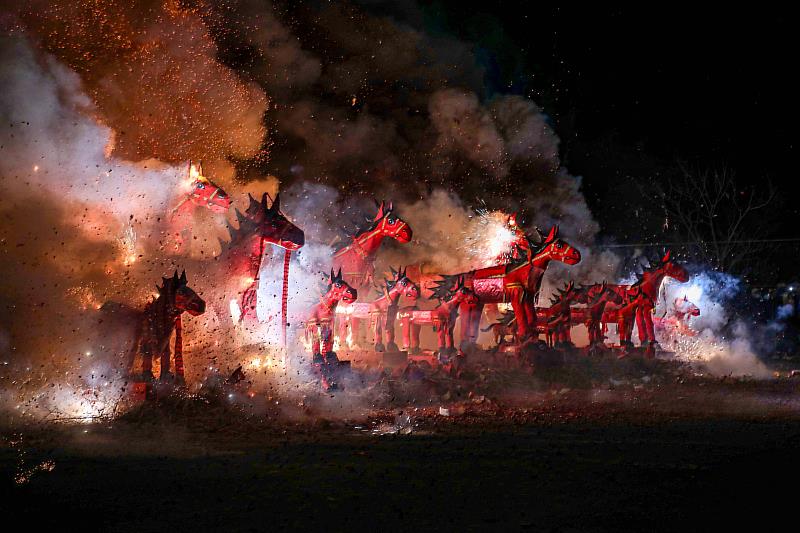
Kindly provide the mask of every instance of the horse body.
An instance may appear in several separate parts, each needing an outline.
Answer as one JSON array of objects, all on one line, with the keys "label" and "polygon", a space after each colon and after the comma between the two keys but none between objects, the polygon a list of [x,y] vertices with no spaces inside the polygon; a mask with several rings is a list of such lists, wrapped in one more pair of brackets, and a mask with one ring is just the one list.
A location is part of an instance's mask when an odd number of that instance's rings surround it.
[{"label": "horse body", "polygon": [[163,284],[158,289],[159,294],[155,299],[147,303],[143,311],[138,314],[133,342],[128,354],[128,370],[132,373],[137,353],[142,356],[142,378],[146,381],[153,380],[152,362],[153,356],[160,357],[160,381],[167,381],[175,378],[180,382],[184,381],[181,336],[176,337],[175,363],[176,371],[175,377],[170,371],[170,349],[169,342],[173,332],[181,329],[181,314],[187,312],[191,315],[196,316],[205,313],[205,302],[188,286],[185,271],[178,277],[177,270],[172,278],[163,278]]},{"label": "horse body", "polygon": [[[255,320],[261,263],[267,244],[285,249],[285,262],[288,262],[291,252],[300,249],[304,244],[304,232],[289,221],[280,210],[280,194],[276,196],[269,207],[267,201],[269,197],[265,192],[259,202],[249,195],[249,205],[245,212],[235,211],[239,227],[228,226],[230,241],[221,243],[222,251],[218,259],[222,267],[226,277],[241,280],[235,297],[230,305],[235,306],[238,316],[232,318],[235,323],[248,318]],[[220,306],[218,313],[220,320],[229,313],[227,300],[224,306]],[[284,277],[284,289],[288,280]]]},{"label": "horse body", "polygon": [[[332,268],[342,270],[343,274],[355,289],[364,293],[368,291],[374,280],[374,265],[378,250],[385,238],[392,238],[401,243],[409,243],[412,237],[412,230],[408,224],[394,213],[392,203],[381,202],[378,207],[378,211],[368,228],[356,232],[350,243],[335,252],[332,259]],[[354,316],[350,313],[345,313],[345,317],[340,324],[340,338],[345,339],[347,335],[347,326],[355,334],[358,330],[360,317]]]},{"label": "horse body", "polygon": [[310,341],[315,362],[325,362],[336,359],[336,355],[333,351],[333,323],[337,307],[340,302],[347,304],[355,302],[357,298],[357,290],[344,281],[342,272],[335,273],[331,270],[328,287],[325,293],[321,296],[320,301],[309,310],[305,321],[306,339]]},{"label": "horse body", "polygon": [[496,303],[511,302],[517,322],[517,331],[518,339],[523,340],[536,331],[536,315],[534,305],[535,298],[540,289],[544,273],[551,261],[560,261],[570,265],[576,265],[580,260],[580,252],[557,237],[558,227],[554,226],[537,251],[533,251],[531,247],[523,251],[520,261],[513,263],[498,265],[456,275],[443,275],[436,292],[447,292],[455,279],[463,278],[466,285],[473,290],[477,298],[477,304],[463,303],[461,311],[462,318],[465,322],[462,328],[462,333],[468,342],[474,343],[477,337],[483,306],[488,303]]},{"label": "horse body", "polygon": [[[453,333],[460,306],[466,304],[471,306],[478,304],[478,299],[473,290],[465,285],[464,279],[462,277],[456,284],[453,291],[441,299],[439,304],[434,310],[412,310],[404,318],[409,324],[421,327],[423,325],[431,325],[437,333],[440,358],[449,356],[455,352],[454,338]],[[417,348],[419,339],[417,335]]]}]

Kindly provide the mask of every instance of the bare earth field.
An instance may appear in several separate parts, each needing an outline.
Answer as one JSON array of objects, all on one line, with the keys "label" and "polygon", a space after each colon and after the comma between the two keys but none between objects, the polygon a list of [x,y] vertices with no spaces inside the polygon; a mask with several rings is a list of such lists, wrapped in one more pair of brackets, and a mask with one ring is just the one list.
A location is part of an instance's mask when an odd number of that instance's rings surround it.
[{"label": "bare earth field", "polygon": [[323,413],[339,400],[325,396],[308,402],[292,416],[270,412],[257,416],[189,400],[141,408],[117,420],[94,424],[18,426],[3,428],[1,509],[28,530],[134,531],[399,530],[661,531],[703,531],[750,527],[763,532],[794,521],[795,484],[800,472],[800,382],[790,379],[759,381],[671,376],[667,379],[578,388],[555,385],[516,395],[477,395],[399,409],[379,405],[353,417],[326,417]]}]

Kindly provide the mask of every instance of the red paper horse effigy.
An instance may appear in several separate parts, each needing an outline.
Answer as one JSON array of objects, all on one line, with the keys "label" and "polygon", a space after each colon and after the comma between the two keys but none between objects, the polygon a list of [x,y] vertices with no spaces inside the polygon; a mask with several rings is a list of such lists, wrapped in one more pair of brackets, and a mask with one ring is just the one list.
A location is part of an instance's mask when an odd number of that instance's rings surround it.
[{"label": "red paper horse effigy", "polygon": [[[401,267],[398,271],[392,270],[392,280],[384,280],[383,294],[372,302],[353,303],[345,306],[338,306],[337,315],[339,319],[345,318],[350,319],[370,319],[374,332],[375,352],[389,351],[395,352],[399,350],[395,342],[395,322],[398,310],[398,302],[402,296],[414,295],[414,291],[418,292],[418,288],[406,276],[405,270]],[[384,336],[386,341],[384,345]]]},{"label": "red paper horse effigy", "polygon": [[[385,237],[392,238],[401,243],[409,243],[412,237],[412,228],[394,212],[392,203],[381,202],[378,206],[378,211],[367,228],[356,232],[350,243],[336,251],[333,255],[332,265],[334,269],[341,269],[345,278],[349,280],[354,288],[366,294],[374,280],[375,260],[378,251]],[[340,339],[346,339],[348,326],[353,336],[358,332],[359,324],[359,317],[341,319],[340,326]]]},{"label": "red paper horse effigy", "polygon": [[[404,314],[403,320],[410,326],[420,327],[424,325],[431,325],[437,334],[438,340],[438,355],[440,361],[447,362],[457,351],[455,347],[453,333],[458,315],[460,306],[465,305],[470,308],[478,304],[478,298],[472,289],[465,286],[464,277],[459,277],[452,291],[445,293],[438,293],[439,304],[434,310],[411,310]],[[419,331],[417,331],[415,340],[417,351],[419,351]]]},{"label": "red paper horse effigy", "polygon": [[[225,270],[226,276],[241,279],[241,290],[233,300],[232,306],[238,311],[238,316],[232,317],[236,322],[255,317],[261,264],[267,245],[276,246],[285,249],[283,267],[283,290],[281,311],[283,339],[285,343],[286,307],[288,283],[288,272],[291,253],[304,245],[305,239],[303,231],[288,220],[280,210],[280,194],[268,205],[269,194],[263,193],[260,203],[248,194],[249,205],[245,212],[235,211],[239,227],[235,228],[229,225],[230,241],[221,243],[222,250],[219,259]],[[227,310],[220,315],[227,315]]]},{"label": "red paper horse effigy", "polygon": [[682,298],[675,298],[671,308],[665,316],[661,317],[653,317],[654,323],[655,331],[669,337],[673,337],[677,335],[684,336],[696,336],[697,332],[689,326],[688,321],[690,317],[700,316],[701,313],[699,307],[692,302],[685,296]]},{"label": "red paper horse effigy", "polygon": [[306,341],[310,344],[312,353],[312,363],[319,368],[323,384],[326,389],[332,388],[334,384],[331,380],[335,367],[340,363],[334,350],[333,327],[337,307],[340,303],[347,304],[355,302],[358,296],[358,291],[345,282],[341,269],[336,273],[331,270],[327,288],[324,294],[320,297],[320,301],[308,311],[305,321],[305,331]]},{"label": "red paper horse effigy", "polygon": [[191,219],[192,211],[196,208],[203,208],[215,213],[226,213],[231,205],[231,199],[222,188],[203,175],[202,164],[189,162],[188,177],[190,190],[170,213],[169,217],[175,239],[175,249],[180,250],[191,235]]},{"label": "red paper horse effigy", "polygon": [[650,267],[645,269],[633,285],[608,285],[623,298],[623,305],[618,309],[612,309],[608,316],[603,319],[604,324],[609,323],[616,323],[622,349],[630,349],[633,345],[631,339],[634,322],[636,324],[641,345],[645,348],[648,355],[653,357],[657,343],[653,323],[653,312],[663,280],[667,277],[671,277],[682,283],[688,281],[689,276],[686,269],[672,260],[669,250],[660,260],[652,261]]},{"label": "red paper horse effigy", "polygon": [[[205,313],[205,302],[188,286],[185,271],[179,277],[176,270],[172,278],[162,278],[162,286],[158,287],[158,296],[147,304],[136,323],[133,343],[128,353],[128,369],[132,371],[136,355],[141,353],[142,361],[141,377],[145,381],[153,381],[152,362],[153,356],[160,357],[160,380],[184,383],[184,369],[182,356],[181,317],[182,313],[187,312],[191,315],[196,316]],[[174,330],[177,334],[175,344],[175,374],[170,373],[170,339]]]},{"label": "red paper horse effigy", "polygon": [[534,248],[527,239],[527,249],[520,250],[520,258],[514,262],[455,275],[442,275],[434,292],[440,296],[451,292],[459,278],[464,279],[466,286],[471,287],[477,297],[477,303],[461,303],[462,334],[468,342],[474,343],[477,338],[481,316],[484,304],[510,302],[516,318],[518,338],[521,342],[536,332],[535,298],[539,291],[545,270],[552,261],[559,261],[569,265],[576,265],[582,259],[579,251],[558,237],[558,227],[554,226],[538,248]]}]

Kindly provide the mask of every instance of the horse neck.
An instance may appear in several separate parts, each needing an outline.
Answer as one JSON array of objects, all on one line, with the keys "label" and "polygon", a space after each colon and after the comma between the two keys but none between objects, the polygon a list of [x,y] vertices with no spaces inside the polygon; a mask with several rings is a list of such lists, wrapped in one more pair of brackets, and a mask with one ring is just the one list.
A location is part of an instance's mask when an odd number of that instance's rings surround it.
[{"label": "horse neck", "polygon": [[320,298],[320,305],[328,309],[332,310],[336,308],[339,302],[340,298],[333,294],[332,295],[332,291],[329,291]]},{"label": "horse neck", "polygon": [[643,273],[642,281],[640,285],[642,291],[645,295],[654,300],[658,295],[661,284],[666,276],[666,272],[663,268],[659,268],[654,271]]},{"label": "horse neck", "polygon": [[441,303],[437,309],[440,311],[444,311],[450,314],[462,301],[458,298],[451,298],[453,299]]},{"label": "horse neck", "polygon": [[161,325],[166,326],[167,330],[171,331],[171,325],[174,321],[181,313],[174,305],[174,302],[169,298],[167,294],[160,294],[156,299],[148,305],[145,312],[149,315],[150,319],[155,321]]},{"label": "horse neck", "polygon": [[241,239],[236,242],[223,243],[224,249],[221,255],[221,259],[228,267],[227,271],[236,274],[247,274],[251,277],[255,278],[257,276],[264,251],[269,244],[262,238],[260,234],[256,232]]},{"label": "horse neck", "polygon": [[372,258],[376,255],[378,250],[380,247],[385,236],[381,232],[376,229],[372,230],[361,234],[355,237],[353,245],[360,248],[368,258]]}]

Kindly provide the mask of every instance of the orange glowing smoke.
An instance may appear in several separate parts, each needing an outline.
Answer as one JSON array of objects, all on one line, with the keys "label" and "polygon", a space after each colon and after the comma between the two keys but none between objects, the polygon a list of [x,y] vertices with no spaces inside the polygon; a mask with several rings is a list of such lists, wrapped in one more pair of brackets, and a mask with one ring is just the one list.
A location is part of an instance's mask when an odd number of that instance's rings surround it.
[{"label": "orange glowing smoke", "polygon": [[244,82],[230,69],[217,61],[217,48],[203,20],[203,5],[169,0],[142,3],[125,0],[34,0],[19,14],[22,21],[45,49],[78,73],[106,125],[121,134],[114,137],[113,154],[132,161],[153,158],[172,163],[188,160],[222,161],[231,157],[244,159],[259,155],[264,145],[266,131],[261,120],[269,102],[263,91],[253,84]]}]

